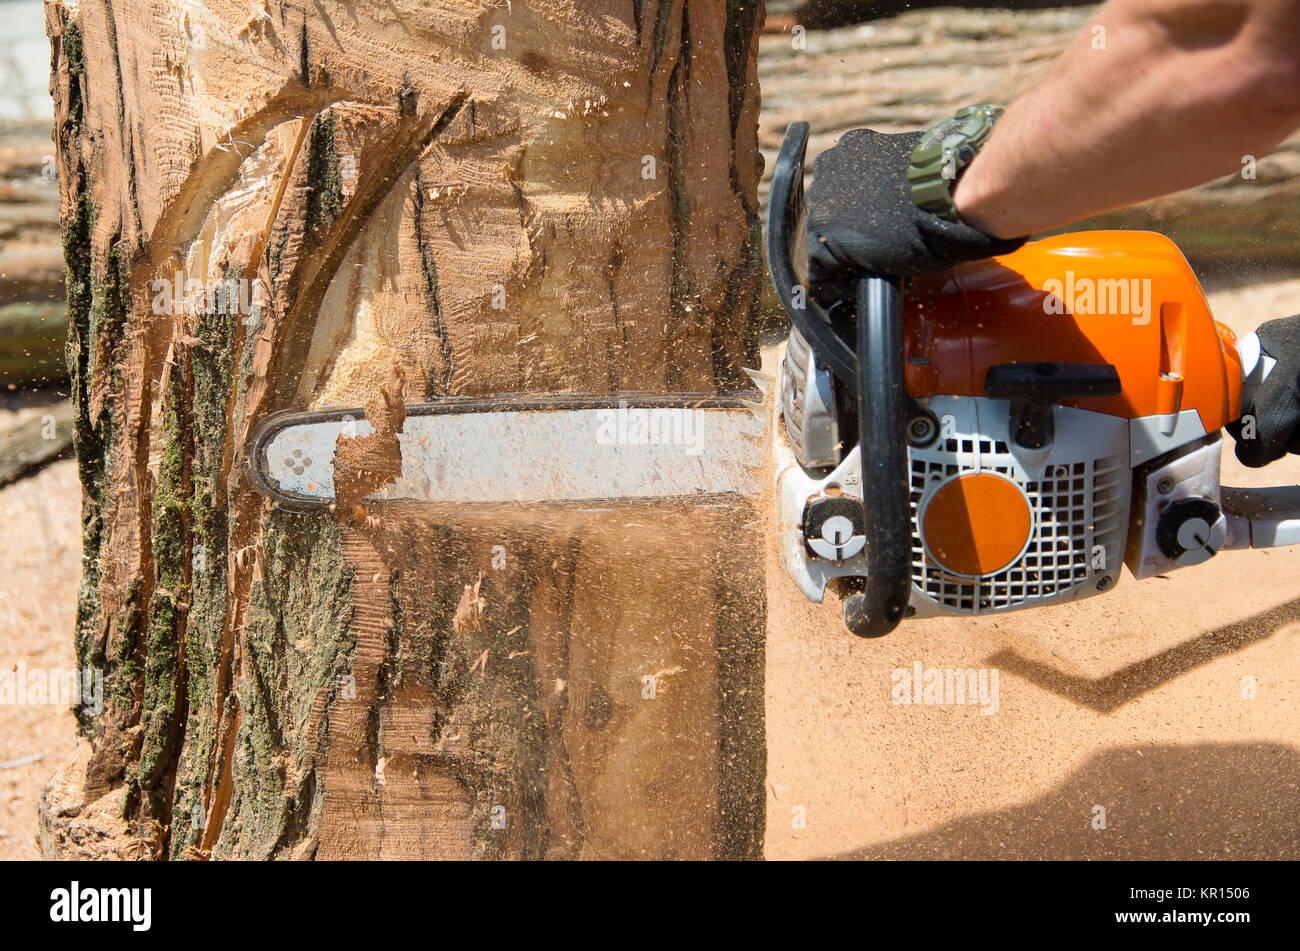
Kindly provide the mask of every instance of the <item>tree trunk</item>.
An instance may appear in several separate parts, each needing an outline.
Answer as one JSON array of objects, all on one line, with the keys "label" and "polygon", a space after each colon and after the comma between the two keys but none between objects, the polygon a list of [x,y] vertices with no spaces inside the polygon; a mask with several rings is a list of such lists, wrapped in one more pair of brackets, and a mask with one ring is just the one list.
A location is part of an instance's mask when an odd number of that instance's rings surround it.
[{"label": "tree trunk", "polygon": [[[121,798],[131,849],[158,857],[758,857],[763,827],[762,586],[752,512],[672,509],[531,522],[527,512],[438,522],[408,506],[343,506],[316,516],[274,510],[253,490],[242,466],[251,431],[272,411],[507,393],[721,392],[748,387],[742,368],[756,365],[758,98],[755,67],[761,0],[334,3],[109,2],[48,5],[68,292],[69,348],[83,504],[85,566],[75,638],[80,664],[105,670],[104,708],[80,707],[82,729],[92,740],[79,801]],[[46,854],[75,851],[60,823],[68,790],[54,791],[42,812]]]}]

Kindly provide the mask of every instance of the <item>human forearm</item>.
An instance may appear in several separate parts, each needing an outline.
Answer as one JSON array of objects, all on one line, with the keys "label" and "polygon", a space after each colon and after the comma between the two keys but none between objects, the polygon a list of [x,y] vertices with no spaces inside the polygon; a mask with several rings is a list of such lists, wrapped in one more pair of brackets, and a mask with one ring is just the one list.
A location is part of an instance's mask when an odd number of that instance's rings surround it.
[{"label": "human forearm", "polygon": [[[953,196],[963,220],[994,236],[1007,238],[1042,231],[1094,214],[1208,181],[1241,167],[1242,156],[1266,154],[1300,124],[1300,2],[1296,0],[1111,0],[1065,54],[1048,81],[1019,98],[1008,108],[985,147],[959,180]],[[1104,48],[1094,49],[1097,25],[1104,28]]]}]

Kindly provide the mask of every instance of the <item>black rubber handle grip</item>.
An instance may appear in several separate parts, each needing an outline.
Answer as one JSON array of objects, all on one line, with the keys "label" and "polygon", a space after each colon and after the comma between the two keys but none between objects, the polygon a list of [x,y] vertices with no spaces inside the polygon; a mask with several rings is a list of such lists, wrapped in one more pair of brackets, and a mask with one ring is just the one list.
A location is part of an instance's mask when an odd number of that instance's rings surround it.
[{"label": "black rubber handle grip", "polygon": [[911,597],[911,521],[908,490],[907,396],[904,383],[902,298],[897,280],[873,276],[859,280],[857,320],[859,370],[858,391],[866,572],[862,590],[851,594],[844,602],[845,624],[856,635],[877,638],[894,630],[903,617]]},{"label": "black rubber handle grip", "polygon": [[858,398],[859,411],[866,573],[861,589],[845,599],[845,623],[852,632],[861,636],[881,636],[893,630],[902,618],[911,596],[911,521],[908,503],[906,417],[907,396],[904,387],[902,304],[898,281],[881,277],[863,277],[858,286],[857,353],[837,335],[825,310],[816,302],[794,263],[806,261],[803,177],[809,124],[795,121],[787,129],[773,172],[766,233],[768,270],[783,309],[825,366]]},{"label": "black rubber handle grip", "polygon": [[1065,399],[1099,396],[1114,396],[1122,393],[1122,385],[1116,366],[1105,363],[1089,363],[1039,361],[993,365],[988,369],[985,382],[986,395],[991,398],[1024,399],[1030,402],[1053,405]]}]

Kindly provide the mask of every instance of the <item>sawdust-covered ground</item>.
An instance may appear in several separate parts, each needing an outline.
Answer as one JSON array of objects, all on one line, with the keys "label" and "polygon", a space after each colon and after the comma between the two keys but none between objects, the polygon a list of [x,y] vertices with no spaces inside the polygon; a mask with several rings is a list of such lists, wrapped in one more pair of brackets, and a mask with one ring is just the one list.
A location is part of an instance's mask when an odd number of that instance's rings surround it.
[{"label": "sawdust-covered ground", "polygon": [[[864,642],[843,631],[838,605],[810,606],[769,556],[769,635],[767,649],[768,857],[1111,859],[1296,858],[1300,848],[1300,548],[1221,553],[1208,564],[1137,583],[1128,573],[1113,591],[1078,604],[972,620],[944,619],[905,623],[887,638]],[[985,668],[998,670],[998,710],[986,716],[978,706],[902,705],[891,701],[892,672],[919,663],[925,668]],[[1215,317],[1242,334],[1268,318],[1300,312],[1300,280],[1210,294]],[[1239,485],[1300,484],[1300,457],[1258,471],[1242,468],[1227,449],[1223,481]],[[1255,678],[1254,699],[1243,696],[1244,678]]]},{"label": "sawdust-covered ground", "polygon": [[[72,670],[74,661],[72,640],[77,586],[80,579],[80,493],[75,461],[68,459],[50,464],[37,473],[0,490],[0,552],[4,552],[4,567],[0,574],[0,662],[5,670],[29,673]],[[41,786],[75,748],[75,721],[66,704],[0,704],[0,859],[39,858],[34,839],[36,828],[36,807]]]},{"label": "sawdust-covered ground", "polygon": [[[1077,605],[984,619],[910,622],[882,641],[861,641],[843,631],[836,605],[809,606],[769,558],[769,625],[767,681],[768,779],[767,856],[1093,858],[1297,857],[1300,844],[1300,549],[1223,553],[1207,565],[1139,583],[1127,577],[1114,592]],[[0,662],[35,669],[70,668],[74,602],[79,570],[78,490],[74,463],[65,459],[0,492],[0,546],[7,566],[0,576]],[[0,858],[33,858],[39,787],[74,748],[74,721],[64,706],[0,706]],[[985,716],[977,706],[901,706],[890,702],[891,673],[920,661],[925,668],[997,668],[998,712]],[[1300,311],[1300,280],[1212,294],[1215,315],[1243,333],[1267,318]],[[1226,477],[1237,485],[1300,482],[1300,458],[1257,473],[1239,468],[1228,453]],[[1257,683],[1255,698],[1242,697],[1246,676]],[[1106,828],[1092,828],[1101,805]]]}]

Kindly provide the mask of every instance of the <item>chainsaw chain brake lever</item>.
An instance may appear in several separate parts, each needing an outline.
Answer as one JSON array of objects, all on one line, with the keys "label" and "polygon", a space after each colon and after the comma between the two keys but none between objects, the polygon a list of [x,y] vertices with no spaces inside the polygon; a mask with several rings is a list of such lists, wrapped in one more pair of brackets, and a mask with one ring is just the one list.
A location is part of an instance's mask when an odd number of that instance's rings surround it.
[{"label": "chainsaw chain brake lever", "polygon": [[[788,317],[816,352],[818,357],[845,386],[855,388],[858,376],[858,359],[852,348],[834,331],[831,317],[810,290],[801,272],[806,272],[806,240],[803,177],[809,126],[808,122],[796,122],[789,125],[773,171],[766,232],[768,270],[775,290]],[[795,261],[805,266],[797,270]]]},{"label": "chainsaw chain brake lever", "polygon": [[806,241],[803,172],[810,125],[797,121],[788,127],[773,173],[767,224],[767,261],[774,288],[787,315],[817,355],[858,400],[865,572],[844,602],[845,623],[855,635],[877,637],[891,632],[902,619],[911,597],[911,522],[908,498],[906,422],[909,402],[904,383],[901,281],[881,276],[862,276],[857,283],[856,352],[835,332],[829,315],[800,277],[794,261],[806,262]]}]

